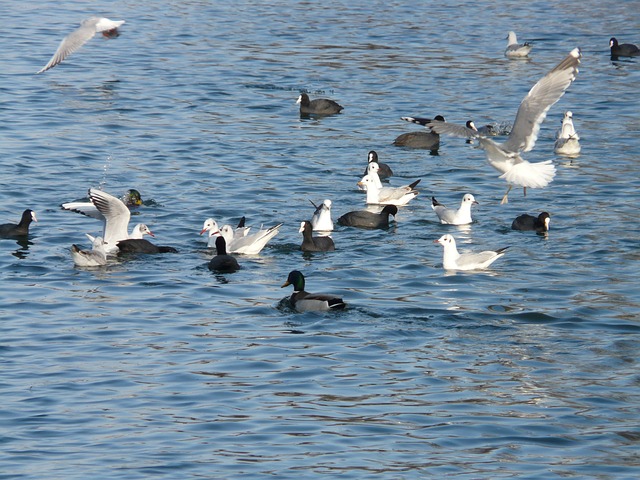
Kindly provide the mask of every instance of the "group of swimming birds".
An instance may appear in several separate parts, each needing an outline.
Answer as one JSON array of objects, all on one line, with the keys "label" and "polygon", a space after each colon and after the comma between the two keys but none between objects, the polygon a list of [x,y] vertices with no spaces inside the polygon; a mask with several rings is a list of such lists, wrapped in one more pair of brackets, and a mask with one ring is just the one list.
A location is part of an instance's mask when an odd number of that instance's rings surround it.
[{"label": "group of swimming birds", "polygon": [[[576,48],[535,84],[521,102],[506,140],[502,144],[489,137],[497,135],[489,126],[477,128],[472,120],[463,125],[448,123],[441,114],[433,118],[405,117],[401,119],[425,126],[424,131],[400,135],[393,143],[398,146],[437,150],[441,133],[477,142],[484,151],[488,162],[509,185],[501,203],[506,203],[512,186],[527,188],[544,188],[554,179],[556,169],[550,160],[533,163],[522,158],[521,154],[530,151],[535,145],[541,125],[549,110],[562,96],[576,78],[581,57],[580,49]],[[64,203],[62,207],[103,221],[103,235],[96,237],[86,234],[93,246],[89,251],[74,244],[70,251],[76,266],[94,267],[107,265],[109,255],[125,253],[156,253],[177,252],[173,247],[156,245],[145,239],[144,235],[155,236],[145,224],[139,223],[129,233],[130,209],[143,204],[138,190],[129,190],[122,199],[98,189],[89,188],[87,201]],[[370,151],[364,175],[357,185],[366,192],[367,209],[348,212],[338,218],[338,225],[370,229],[387,229],[390,218],[419,194],[416,188],[420,180],[398,187],[383,185],[393,173],[389,165],[379,162],[376,151]],[[282,223],[255,231],[246,226],[243,216],[236,228],[226,225],[220,228],[213,218],[206,219],[199,234],[208,233],[208,247],[215,247],[217,253],[207,264],[212,271],[228,273],[241,268],[233,254],[258,254],[279,231]],[[50,61],[37,74],[56,66],[99,32],[109,39],[119,36],[118,28],[126,22],[94,17],[83,20],[80,27],[63,39]],[[301,223],[299,231],[303,238],[300,249],[307,252],[323,252],[336,250],[331,236],[334,226],[331,216],[332,200],[326,199],[316,206],[310,220]],[[488,267],[505,253],[508,247],[478,252],[459,253],[452,234],[446,234],[434,241],[443,247],[443,268],[447,270],[480,270]],[[313,294],[305,291],[305,279],[301,271],[293,270],[282,287],[292,285],[294,289],[289,301],[297,311],[342,309],[346,305],[342,299],[331,295]],[[450,209],[432,197],[430,205],[442,224],[463,225],[472,223],[471,208],[478,203],[472,194],[464,194],[459,209]],[[575,156],[580,152],[579,136],[574,128],[571,111],[566,111],[556,138],[554,151],[560,155]],[[344,108],[333,100],[320,98],[311,100],[305,92],[297,98],[301,116],[326,116],[340,113]],[[528,230],[546,234],[549,228],[550,214],[543,212],[537,216],[525,214],[518,217],[511,223],[514,230]],[[28,236],[30,222],[37,221],[35,212],[27,208],[18,224],[0,224],[0,238],[19,238]],[[526,58],[533,48],[529,43],[519,44],[515,32],[509,32],[505,56],[509,58]],[[611,56],[640,56],[640,50],[636,45],[618,43],[615,38],[610,38]]]}]

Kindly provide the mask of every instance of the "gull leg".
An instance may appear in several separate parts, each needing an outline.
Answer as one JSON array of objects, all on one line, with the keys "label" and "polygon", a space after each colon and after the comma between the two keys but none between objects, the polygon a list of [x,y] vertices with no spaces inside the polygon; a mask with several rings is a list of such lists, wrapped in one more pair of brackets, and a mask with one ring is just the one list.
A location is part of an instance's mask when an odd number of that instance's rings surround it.
[{"label": "gull leg", "polygon": [[509,186],[506,193],[504,195],[501,201],[501,204],[505,204],[508,203],[508,195],[512,187],[512,185],[509,185]]},{"label": "gull leg", "polygon": [[526,187],[523,187],[523,193],[526,198]]}]

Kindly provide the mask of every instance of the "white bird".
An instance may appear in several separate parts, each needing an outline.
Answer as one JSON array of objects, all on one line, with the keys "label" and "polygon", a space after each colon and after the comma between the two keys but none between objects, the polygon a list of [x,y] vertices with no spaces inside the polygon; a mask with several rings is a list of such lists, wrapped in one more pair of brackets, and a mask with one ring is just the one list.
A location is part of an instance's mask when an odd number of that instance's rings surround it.
[{"label": "white bird", "polygon": [[514,184],[523,187],[526,196],[526,188],[543,188],[551,182],[555,175],[555,167],[550,160],[535,163],[531,163],[523,159],[519,154],[532,150],[537,139],[541,124],[551,106],[557,102],[576,78],[581,56],[579,48],[575,48],[555,67],[534,85],[522,101],[518,109],[512,129],[506,141],[502,145],[479,133],[476,129],[444,122],[433,122],[428,125],[438,133],[478,139],[480,147],[484,149],[488,162],[503,175],[499,176],[508,182],[509,186],[501,203],[508,203],[508,194]]},{"label": "white bird", "polygon": [[75,266],[85,267],[104,266],[107,262],[107,257],[104,244],[104,241],[102,237],[96,237],[94,238],[89,235],[87,235],[92,241],[92,250],[83,250],[75,244],[71,246],[71,253]]},{"label": "white bird", "polygon": [[102,220],[104,222],[103,237],[107,253],[118,252],[117,242],[121,240],[129,239],[141,239],[145,234],[154,236],[147,226],[142,223],[135,225],[130,235],[127,231],[130,218],[130,211],[123,201],[105,192],[91,187],[88,194],[93,206],[93,207],[85,211],[79,208],[72,209],[73,211]]},{"label": "white bird", "polygon": [[101,33],[106,38],[115,38],[120,35],[117,29],[124,23],[124,20],[112,20],[102,17],[91,17],[82,21],[79,28],[68,35],[63,39],[58,48],[46,65],[35,73],[42,73],[54,67],[94,37],[96,33]]},{"label": "white bird", "polygon": [[[379,174],[380,168],[378,162],[370,161],[367,166],[367,172],[365,176],[369,175],[373,181],[373,185],[377,188],[383,188],[383,186]],[[364,182],[364,176],[358,185],[361,190],[366,191],[367,189],[367,183]]]},{"label": "white bird", "polygon": [[392,205],[401,206],[405,205],[419,194],[415,187],[420,181],[419,179],[408,185],[397,187],[386,187],[378,188],[376,182],[375,177],[369,174],[364,176],[358,184],[358,186],[366,188],[366,204]]},{"label": "white bird", "polygon": [[459,253],[456,247],[456,243],[454,237],[448,233],[433,242],[441,244],[444,248],[443,253],[443,268],[446,270],[480,270],[489,267],[492,263],[505,254],[507,247],[502,248],[494,251],[484,251],[476,253]]},{"label": "white bird", "polygon": [[554,148],[555,153],[571,157],[575,157],[580,153],[581,147],[579,142],[580,138],[575,129],[572,119],[572,111],[565,111],[562,123],[562,127],[558,130]]},{"label": "white bird", "polygon": [[440,220],[441,224],[464,225],[472,223],[471,210],[472,205],[477,205],[478,203],[472,194],[465,194],[462,199],[460,208],[456,210],[447,208],[446,206],[440,203],[432,196],[432,208]]},{"label": "white bird", "polygon": [[228,253],[253,254],[258,254],[271,239],[278,233],[282,223],[265,230],[261,228],[257,233],[247,233],[248,229],[243,226],[245,222],[241,221],[239,225],[235,230],[228,224],[219,229],[217,222],[212,218],[208,218],[204,223],[200,235],[209,231],[208,244],[209,247],[216,247],[216,237],[223,236],[226,242],[226,249]]},{"label": "white bird", "polygon": [[533,47],[528,43],[519,44],[517,39],[516,32],[510,31],[507,37],[507,45],[506,49],[504,53],[507,58],[520,58],[527,57]]},{"label": "white bird", "polygon": [[[64,203],[60,206],[64,209],[72,211],[101,220],[105,220],[103,216],[91,201],[73,201]],[[130,210],[131,209],[143,205],[143,202],[140,193],[135,189],[130,189],[120,198]]]},{"label": "white bird", "polygon": [[211,248],[216,248],[216,237],[220,236],[220,229],[216,221],[212,218],[209,218],[204,221],[200,234],[201,235],[208,231],[208,237],[207,246]]},{"label": "white bird", "polygon": [[330,199],[325,199],[320,205],[316,205],[314,202],[310,201],[313,206],[315,207],[315,211],[312,217],[311,221],[312,227],[314,231],[325,232],[329,232],[333,231],[334,225],[331,216],[331,211],[332,203]]},{"label": "white bird", "polygon": [[56,51],[48,63],[36,73],[39,74],[59,64],[60,63],[94,37],[96,33],[102,33],[105,38],[116,38],[119,34],[117,28],[126,22],[123,20],[114,21],[103,17],[91,17],[82,21],[79,28],[64,38]]},{"label": "white bird", "polygon": [[261,229],[255,233],[250,233],[244,236],[237,236],[230,225],[224,225],[219,233],[224,237],[227,244],[227,252],[232,253],[254,255],[259,254],[269,241],[279,233],[279,229],[283,224],[281,223],[267,229]]},{"label": "white bird", "polygon": [[[216,248],[216,237],[220,235],[220,229],[217,222],[213,218],[209,218],[204,221],[202,231],[201,229],[200,235],[204,234],[205,232],[209,232],[207,246],[211,248]],[[251,228],[252,227],[245,227],[245,217],[243,216],[235,230],[233,232],[233,236],[238,238],[242,237],[247,236]]]}]

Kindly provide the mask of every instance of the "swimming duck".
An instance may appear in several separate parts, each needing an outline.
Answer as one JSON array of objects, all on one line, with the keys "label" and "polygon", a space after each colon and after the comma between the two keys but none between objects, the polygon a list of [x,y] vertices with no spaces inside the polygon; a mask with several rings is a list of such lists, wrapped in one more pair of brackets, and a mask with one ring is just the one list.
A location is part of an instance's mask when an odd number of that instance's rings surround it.
[{"label": "swimming duck", "polygon": [[640,56],[640,49],[637,45],[628,43],[619,44],[617,39],[614,37],[612,37],[609,43],[611,55],[613,57],[625,56],[626,57]]},{"label": "swimming duck", "polygon": [[348,212],[337,219],[339,225],[370,229],[385,229],[389,228],[389,218],[391,215],[395,216],[399,209],[394,205],[385,205],[383,209],[378,213],[364,210]]},{"label": "swimming duck", "polygon": [[300,271],[295,270],[290,272],[287,279],[281,288],[291,285],[293,285],[294,291],[289,300],[291,304],[298,312],[313,311],[324,311],[344,309],[346,305],[342,299],[335,296],[323,294],[312,294],[304,290],[305,286],[305,279],[303,275]]},{"label": "swimming duck", "polygon": [[514,219],[511,227],[513,230],[526,231],[535,231],[539,233],[544,233],[548,232],[550,223],[550,214],[547,212],[542,212],[537,217],[527,214],[523,214]]},{"label": "swimming duck", "polygon": [[226,242],[223,236],[218,236],[215,243],[217,254],[209,261],[208,266],[209,269],[220,273],[232,273],[240,269],[240,266],[235,258],[227,253],[226,248]]},{"label": "swimming duck", "polygon": [[298,98],[296,103],[300,105],[300,115],[328,115],[340,113],[344,108],[333,100],[321,98],[310,100],[310,99],[307,93],[302,93]]},{"label": "swimming duck", "polygon": [[8,223],[0,225],[0,238],[26,237],[29,233],[29,227],[32,221],[37,222],[35,212],[29,209],[25,209],[18,224]]},{"label": "swimming duck", "polygon": [[[405,133],[400,135],[394,140],[393,145],[402,147],[420,149],[426,149],[434,152],[438,150],[440,145],[440,135],[436,132],[429,128],[425,131],[418,131]],[[416,123],[425,126],[434,120],[444,122],[445,118],[441,115],[437,115],[433,119],[413,117],[401,117],[401,119],[412,123]]]},{"label": "swimming duck", "polygon": [[298,232],[303,234],[303,240],[300,249],[306,252],[318,252],[335,251],[335,245],[333,239],[329,236],[312,236],[313,229],[311,223],[308,221],[303,221]]},{"label": "swimming duck", "polygon": [[126,239],[118,241],[117,244],[120,254],[133,253],[151,254],[166,253],[177,253],[178,251],[174,247],[168,246],[158,246],[143,238],[139,239]]},{"label": "swimming duck", "polygon": [[379,166],[378,174],[381,179],[387,178],[394,175],[391,169],[388,164],[383,163],[379,162],[377,151],[371,150],[368,154],[368,162],[363,175],[369,174],[369,166],[371,163],[375,163]]}]

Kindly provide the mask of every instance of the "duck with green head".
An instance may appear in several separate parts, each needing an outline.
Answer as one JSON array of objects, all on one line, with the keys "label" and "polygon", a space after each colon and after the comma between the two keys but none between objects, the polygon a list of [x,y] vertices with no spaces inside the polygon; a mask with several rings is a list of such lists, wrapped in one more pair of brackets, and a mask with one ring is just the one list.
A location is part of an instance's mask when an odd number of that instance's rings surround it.
[{"label": "duck with green head", "polygon": [[324,311],[344,309],[346,305],[342,299],[335,296],[323,294],[313,294],[305,291],[305,279],[303,275],[300,271],[295,270],[290,272],[287,279],[281,288],[291,285],[293,285],[294,291],[290,298],[291,305],[299,312],[312,311]]}]

